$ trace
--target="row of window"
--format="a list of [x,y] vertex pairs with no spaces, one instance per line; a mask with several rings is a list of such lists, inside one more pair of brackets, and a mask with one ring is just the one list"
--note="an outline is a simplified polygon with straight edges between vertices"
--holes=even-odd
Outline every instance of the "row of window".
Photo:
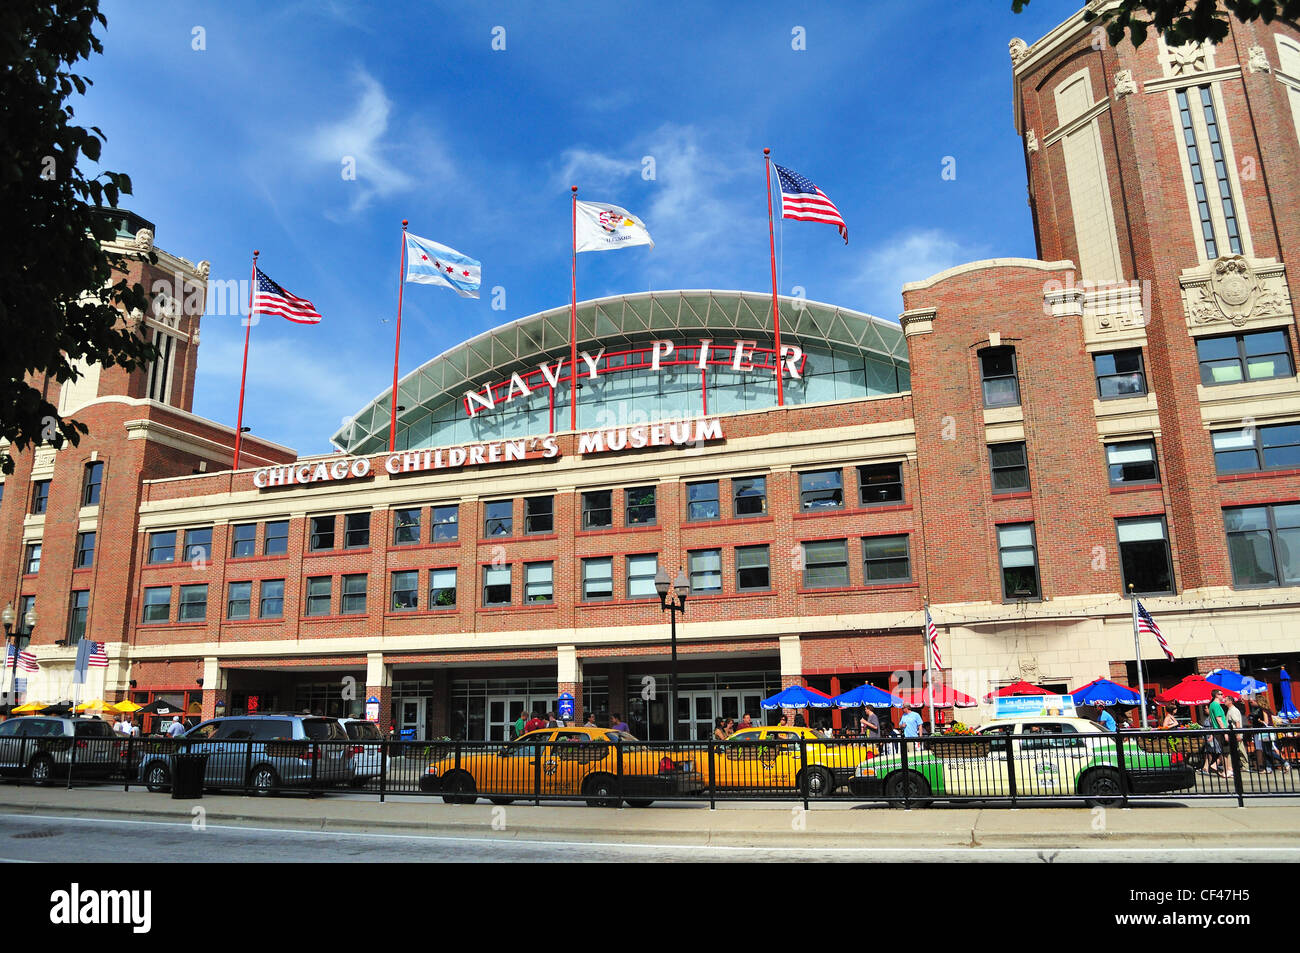
[[[81,506],[97,506],[100,502],[104,465],[102,461],[88,463],[85,467],[81,496]],[[49,493],[51,484],[50,480],[33,481],[30,510],[31,514],[44,514],[47,510]]]

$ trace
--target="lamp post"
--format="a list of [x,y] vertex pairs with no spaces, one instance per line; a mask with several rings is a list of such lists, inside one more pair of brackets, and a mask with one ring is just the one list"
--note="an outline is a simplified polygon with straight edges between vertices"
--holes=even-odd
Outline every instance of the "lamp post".
[[[662,566],[658,566],[655,578],[655,587],[661,601],[661,609],[670,612],[671,646],[671,661],[668,698],[669,740],[675,740],[676,715],[675,708],[675,689],[677,670],[676,616],[685,611],[685,602],[690,590],[689,582],[684,571],[680,569],[675,581],[671,582],[668,573]],[[670,586],[675,597],[670,600]]]
[[[5,664],[7,668],[11,662],[9,657],[11,633],[15,618],[15,614],[12,603],[7,603],[0,615],[0,621],[3,625],[5,636]],[[16,657],[14,661],[14,676],[10,676],[10,685],[11,691],[16,685]],[[16,698],[11,700],[11,705],[16,702]]]

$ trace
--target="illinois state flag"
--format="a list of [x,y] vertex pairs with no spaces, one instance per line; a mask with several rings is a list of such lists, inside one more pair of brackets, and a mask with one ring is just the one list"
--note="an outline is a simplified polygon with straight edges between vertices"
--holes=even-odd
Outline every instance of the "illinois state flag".
[[577,201],[576,205],[575,252],[603,250],[641,245],[648,245],[653,249],[654,243],[644,223],[621,207],[603,203]]
[[406,236],[407,263],[406,282],[425,283],[450,287],[463,297],[478,298],[481,281],[481,263],[439,243],[415,235],[408,232]]

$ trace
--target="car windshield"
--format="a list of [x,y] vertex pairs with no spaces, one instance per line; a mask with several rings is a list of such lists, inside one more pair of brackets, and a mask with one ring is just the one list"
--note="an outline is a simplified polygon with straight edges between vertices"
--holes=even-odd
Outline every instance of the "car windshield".
[[349,739],[356,740],[378,741],[382,740],[382,735],[377,725],[369,722],[349,722],[344,726]]
[[114,737],[112,729],[107,723],[97,720],[92,721],[78,722],[75,725],[75,735],[78,737]]
[[336,720],[322,719],[304,719],[302,723],[306,737],[313,741],[336,740],[346,740],[347,736],[343,729]]

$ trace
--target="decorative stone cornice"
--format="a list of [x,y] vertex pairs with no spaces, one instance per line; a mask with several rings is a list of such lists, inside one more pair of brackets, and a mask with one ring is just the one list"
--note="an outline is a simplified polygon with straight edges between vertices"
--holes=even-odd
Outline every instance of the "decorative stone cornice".
[[921,308],[905,311],[900,316],[900,321],[905,337],[910,337],[918,335],[932,333],[933,329],[933,323],[937,313],[936,308]]
[[1263,327],[1293,323],[1294,317],[1285,275],[1285,265],[1273,259],[1249,259],[1241,255],[1229,255],[1184,271],[1179,276],[1187,326],[1193,335],[1221,332],[1230,328]]

